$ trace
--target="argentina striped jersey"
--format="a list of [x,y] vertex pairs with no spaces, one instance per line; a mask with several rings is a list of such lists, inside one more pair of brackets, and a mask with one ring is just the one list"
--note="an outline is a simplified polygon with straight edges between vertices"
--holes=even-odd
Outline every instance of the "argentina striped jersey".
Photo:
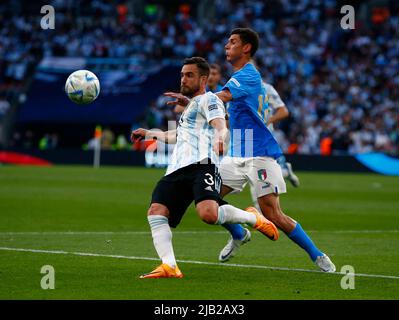
[[[265,89],[267,93],[268,98],[268,102],[271,113],[272,114],[279,108],[285,106],[284,102],[283,102],[275,88],[271,85],[265,82],[262,82],[262,85]],[[268,124],[268,128],[272,133],[274,129],[273,124]]]
[[213,119],[220,118],[225,118],[225,112],[223,102],[214,93],[209,92],[192,98],[182,114],[177,129],[177,139],[165,176],[179,169],[208,158],[215,164],[218,165],[221,159],[217,156],[213,150],[215,129],[209,124]]

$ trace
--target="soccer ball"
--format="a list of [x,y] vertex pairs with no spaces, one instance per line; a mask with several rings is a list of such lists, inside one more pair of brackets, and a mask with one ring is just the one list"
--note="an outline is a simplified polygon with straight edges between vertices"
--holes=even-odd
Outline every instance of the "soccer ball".
[[100,84],[98,79],[95,74],[90,71],[86,70],[77,70],[70,75],[66,81],[65,87],[65,91],[72,102],[79,104],[88,104],[94,101],[98,97],[100,90]]

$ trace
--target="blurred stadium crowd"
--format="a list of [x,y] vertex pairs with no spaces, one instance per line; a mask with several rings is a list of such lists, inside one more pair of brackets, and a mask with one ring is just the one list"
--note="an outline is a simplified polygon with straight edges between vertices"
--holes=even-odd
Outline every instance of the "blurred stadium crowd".
[[[376,151],[399,155],[399,4],[395,1],[381,1],[384,5],[379,8],[356,5],[356,30],[343,30],[339,23],[342,16],[339,11],[342,2],[333,0],[272,0],[268,1],[246,0],[231,0],[171,2],[115,1],[98,0],[92,1],[57,0],[48,2],[55,7],[57,18],[55,32],[40,30],[37,13],[15,14],[18,10],[16,2],[7,1],[0,3],[0,118],[6,111],[11,99],[22,99],[25,86],[24,78],[43,56],[124,57],[138,57],[151,59],[180,59],[196,55],[206,57],[208,61],[222,66],[224,83],[231,73],[230,67],[224,60],[224,45],[231,29],[241,26],[250,26],[260,34],[261,46],[256,56],[256,62],[266,82],[272,83],[291,112],[291,118],[282,123],[276,133],[283,150],[288,153],[317,154],[351,154]],[[165,106],[164,97],[156,98],[149,108],[145,120],[146,126],[164,128],[167,122],[176,118],[173,112]],[[138,7],[143,9],[142,14],[137,14]]]

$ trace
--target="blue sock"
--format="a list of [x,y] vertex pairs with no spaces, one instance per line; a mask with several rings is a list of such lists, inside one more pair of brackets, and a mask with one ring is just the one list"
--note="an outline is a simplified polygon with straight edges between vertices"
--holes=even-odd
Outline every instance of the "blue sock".
[[300,224],[298,223],[297,222],[296,226],[293,231],[289,234],[288,233],[288,237],[306,251],[309,255],[313,262],[314,261],[315,261],[317,257],[323,255],[323,253],[318,249],[310,238],[302,228]]
[[239,224],[222,224],[222,226],[228,230],[231,234],[233,239],[236,240],[242,240],[245,234],[244,228]]

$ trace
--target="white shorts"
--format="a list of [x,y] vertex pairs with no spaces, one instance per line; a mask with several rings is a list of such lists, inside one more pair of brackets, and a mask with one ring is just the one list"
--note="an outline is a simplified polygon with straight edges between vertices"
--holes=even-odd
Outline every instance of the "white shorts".
[[230,157],[226,156],[221,162],[219,169],[223,184],[233,189],[233,193],[241,192],[249,181],[256,194],[257,198],[273,193],[278,194],[286,192],[286,185],[283,177],[281,168],[275,159],[268,157],[254,157],[250,158],[236,157]]

